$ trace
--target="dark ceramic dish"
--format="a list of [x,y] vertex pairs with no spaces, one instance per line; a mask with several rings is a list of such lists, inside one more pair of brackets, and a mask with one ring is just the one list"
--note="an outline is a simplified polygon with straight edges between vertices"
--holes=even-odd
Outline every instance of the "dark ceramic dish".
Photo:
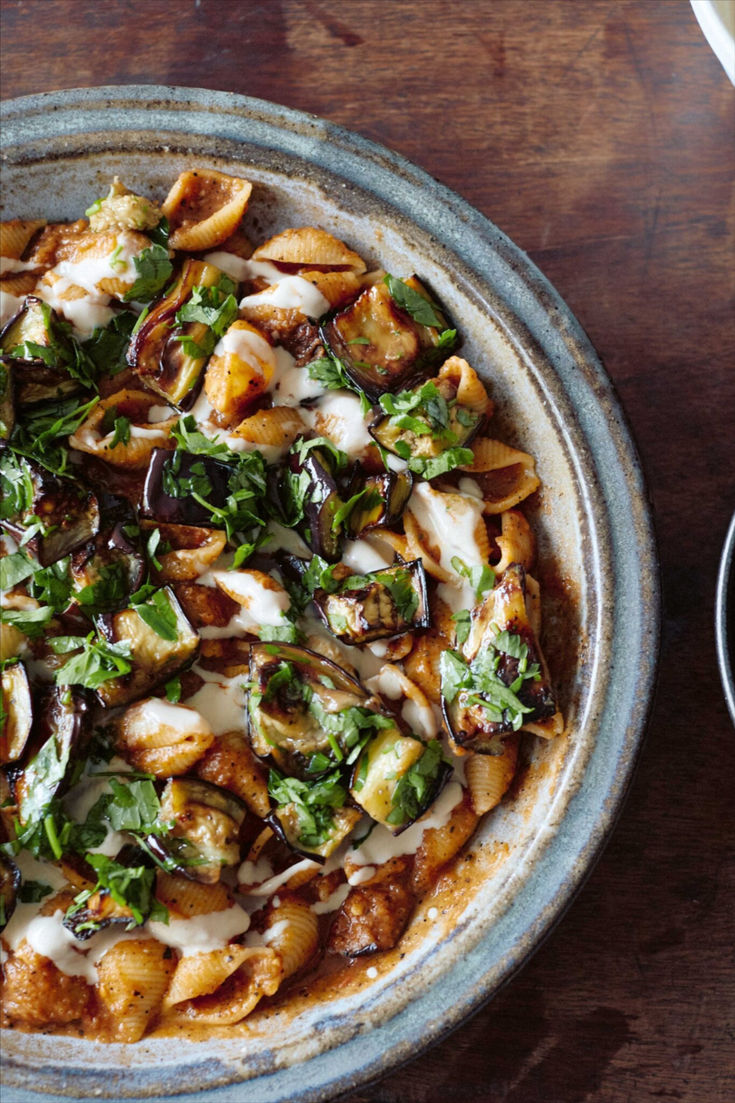
[[118,173],[129,186],[162,197],[179,169],[203,164],[248,176],[256,184],[248,222],[255,240],[286,226],[316,223],[335,233],[372,260],[401,275],[415,271],[430,281],[466,337],[463,353],[486,377],[498,408],[497,435],[535,454],[544,488],[533,516],[546,573],[563,584],[546,590],[546,645],[560,688],[568,729],[563,739],[533,746],[523,795],[493,811],[470,846],[475,874],[441,911],[440,922],[427,922],[427,904],[419,908],[400,955],[378,960],[377,978],[358,971],[344,990],[254,1016],[240,1035],[200,1044],[154,1037],[132,1046],[104,1046],[72,1038],[6,1033],[2,1041],[6,1081],[15,1103],[54,1099],[182,1098],[181,1092],[199,1092],[199,1103],[299,1101],[330,1099],[416,1056],[479,1007],[521,967],[571,901],[611,830],[631,777],[652,691],[658,648],[658,574],[647,499],[634,446],[611,386],[586,336],[557,293],[523,253],[479,213],[405,160],[327,122],[260,101],[206,91],[159,87],[112,87],[41,95],[2,104],[3,217],[77,217]]
[[724,694],[733,723],[735,724],[735,515],[733,515],[725,541],[720,561],[715,604],[715,632],[718,661]]

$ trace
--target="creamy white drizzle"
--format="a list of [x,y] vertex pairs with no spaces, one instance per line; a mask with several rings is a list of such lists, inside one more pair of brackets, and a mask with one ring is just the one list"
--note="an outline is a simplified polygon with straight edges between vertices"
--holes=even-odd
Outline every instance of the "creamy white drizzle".
[[[452,565],[452,558],[458,558],[468,567],[486,565],[487,559],[476,540],[475,532],[482,515],[483,503],[467,485],[464,491],[449,495],[433,489],[427,481],[415,485],[407,508],[427,535],[432,545],[439,549],[441,566],[452,575],[451,581],[439,585],[438,594],[454,612],[460,609],[472,609],[476,603],[476,595],[472,586]],[[466,479],[465,484],[474,484],[472,480]]]
[[223,948],[233,938],[247,931],[250,925],[250,916],[239,904],[234,904],[229,908],[189,918],[181,918],[170,916],[168,924],[150,919],[145,926],[149,933],[161,942],[178,950],[185,956],[201,953]]
[[215,346],[213,355],[219,357],[231,354],[253,367],[262,375],[263,364],[275,370],[276,360],[273,348],[265,338],[251,330],[232,325]]
[[240,309],[262,305],[267,305],[285,309],[299,310],[308,317],[318,318],[329,310],[329,302],[313,284],[297,275],[282,276],[279,272],[280,278],[262,291],[245,297],[239,302]]
[[316,914],[326,914],[338,909],[344,902],[349,894],[351,884],[345,883],[340,885],[323,901],[318,901],[311,905],[311,910]]
[[455,780],[450,780],[430,809],[417,821],[399,835],[394,837],[383,825],[377,825],[364,842],[350,853],[350,862],[355,865],[382,865],[393,857],[415,853],[420,845],[424,832],[430,828],[440,827],[446,824],[454,807],[461,801],[463,793],[462,786]]
[[264,625],[275,626],[286,623],[285,613],[290,607],[290,597],[284,589],[270,589],[253,572],[246,570],[237,570],[227,571],[211,570],[211,576],[219,587],[243,606],[243,612],[238,616],[239,624],[244,627],[249,624],[253,629]]
[[134,706],[134,723],[136,732],[142,734],[153,734],[162,727],[168,727],[183,735],[194,733],[208,732],[210,728],[208,723],[195,707],[188,704],[174,704],[159,698],[150,698]]
[[341,559],[344,563],[357,573],[362,574],[381,570],[393,564],[394,554],[392,547],[376,538],[368,536],[357,539],[345,541]]
[[[319,864],[309,859],[305,859],[287,868],[282,872],[251,888],[248,888],[247,895],[257,897],[265,897],[269,896],[289,881],[293,875],[311,869],[319,869]],[[244,884],[251,884],[246,878],[240,876],[244,868],[252,864],[246,862],[240,868],[237,879]],[[246,868],[245,873],[249,872]]]
[[293,356],[280,345],[273,349],[275,355],[275,372],[267,388],[273,395],[276,404],[291,407],[299,406],[303,401],[316,399],[327,392],[323,386],[311,378],[306,366],[297,367]]
[[339,391],[332,391],[319,400],[315,412],[315,429],[321,434],[327,437],[339,448],[344,451],[352,458],[362,457],[368,447],[375,443],[368,432],[360,401],[357,395]]
[[215,735],[220,735],[233,731],[243,731],[245,720],[246,695],[244,685],[246,679],[245,674],[229,678],[195,665],[192,669],[204,680],[205,684],[184,702],[197,711],[208,723]]

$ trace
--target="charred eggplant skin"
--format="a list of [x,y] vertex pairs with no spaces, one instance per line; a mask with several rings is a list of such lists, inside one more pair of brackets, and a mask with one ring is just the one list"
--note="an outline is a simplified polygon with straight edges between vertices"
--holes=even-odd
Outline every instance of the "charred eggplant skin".
[[395,637],[410,631],[427,628],[430,624],[430,613],[423,562],[419,559],[360,576],[347,577],[335,592],[331,593],[317,589],[313,597],[314,603],[327,628],[339,639],[350,644],[364,644],[375,640]]
[[19,868],[7,855],[0,853],[0,931],[3,930],[14,913],[21,883],[21,874]]
[[199,495],[218,508],[224,507],[229,493],[229,480],[232,474],[230,466],[211,457],[191,454],[178,449],[173,453],[166,449],[153,449],[145,479],[140,516],[156,519],[160,522],[213,528],[225,526],[218,525],[211,512],[192,496],[191,487],[198,485],[203,493]]
[[[14,462],[18,467],[20,478],[27,488],[27,494],[16,512],[1,518],[0,525],[14,538],[23,540],[28,526],[40,522],[43,527],[24,545],[35,554],[43,568],[64,557],[96,534],[99,528],[99,506],[97,497],[92,491],[83,489],[72,480],[54,475],[30,459],[19,457]],[[8,449],[1,449],[0,464],[11,458]]]
[[415,737],[403,734],[396,726],[379,733],[363,750],[355,765],[350,784],[351,797],[372,817],[397,836],[425,812],[433,802],[451,773],[451,767],[443,759],[440,744],[435,740],[427,745]]
[[239,831],[246,814],[246,806],[230,791],[199,779],[186,777],[169,779],[161,795],[161,820],[173,824],[171,833],[165,835],[151,834],[145,840],[152,854],[170,870],[202,883],[210,884],[218,881],[223,868],[237,863],[240,854]]
[[184,351],[180,340],[183,335],[196,341],[206,327],[199,323],[175,324],[176,313],[185,305],[195,286],[213,286],[220,278],[223,272],[204,261],[188,259],[184,263],[178,278],[166,296],[156,303],[133,338],[128,353],[128,364],[147,386],[182,411],[190,409],[195,400],[202,381],[207,357],[195,357]]
[[[335,524],[335,516],[342,503],[333,468],[325,451],[315,448],[303,455],[294,450],[289,458],[289,467],[292,481],[298,480],[302,501],[296,505],[303,507],[303,518],[296,526],[315,554],[330,562],[336,562],[339,558],[342,545],[342,525]],[[282,482],[280,493],[281,499],[288,498],[289,491]],[[281,512],[288,521],[289,510],[288,504]]]
[[38,749],[15,777],[14,790],[20,823],[24,825],[41,818],[51,801],[63,792],[69,782],[74,763],[82,757],[89,734],[88,718],[91,701],[86,691],[80,688],[57,687],[44,697],[38,712],[31,741]]
[[473,615],[470,632],[462,654],[451,651],[443,653],[440,663],[442,686],[442,707],[447,727],[456,746],[487,754],[501,754],[503,749],[502,737],[522,727],[523,723],[548,718],[557,710],[552,687],[541,667],[540,653],[529,622],[525,601],[525,573],[521,564],[511,564],[504,572],[500,582]]
[[362,811],[356,808],[343,807],[333,810],[332,824],[323,842],[311,846],[301,840],[297,811],[293,805],[285,805],[275,809],[265,818],[265,822],[270,826],[277,838],[297,854],[323,865],[355,827],[362,817]]
[[78,603],[88,612],[93,614],[118,611],[126,605],[130,594],[134,593],[143,585],[146,569],[145,560],[140,546],[126,534],[127,524],[118,521],[97,534],[96,538],[71,554],[70,571]]
[[354,538],[379,527],[392,527],[400,521],[412,491],[414,478],[410,470],[400,472],[387,472],[377,475],[370,475],[363,479],[358,476],[350,485],[349,498],[362,490],[366,491],[351,512],[348,520],[349,536]]
[[[382,393],[398,390],[410,380],[420,378],[435,364],[450,353],[451,347],[440,342],[440,334],[448,330],[442,311],[431,311],[439,325],[424,325],[414,320],[410,313],[399,306],[385,282],[367,288],[350,306],[325,316],[320,325],[320,335],[327,352],[341,364],[351,381],[375,404]],[[402,282],[428,302],[428,294],[416,278],[412,277]]]

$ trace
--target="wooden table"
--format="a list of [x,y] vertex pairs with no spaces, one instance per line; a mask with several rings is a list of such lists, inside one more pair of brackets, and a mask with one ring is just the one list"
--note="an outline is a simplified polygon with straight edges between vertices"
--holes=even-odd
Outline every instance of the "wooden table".
[[495,221],[540,265],[586,328],[616,385],[640,447],[654,502],[664,583],[665,619],[658,697],[637,777],[613,839],[564,921],[510,986],[452,1037],[385,1080],[350,1096],[350,1103],[491,1103],[632,1103],[652,1099],[715,1103],[735,1099],[735,967],[732,954],[735,865],[732,818],[735,765],[733,731],[721,696],[713,644],[713,597],[719,551],[735,501],[735,320],[732,297],[735,268],[735,93],[682,0],[306,0],[2,0],[2,96],[113,82],[195,85],[255,95],[319,114],[393,148],[421,165]]

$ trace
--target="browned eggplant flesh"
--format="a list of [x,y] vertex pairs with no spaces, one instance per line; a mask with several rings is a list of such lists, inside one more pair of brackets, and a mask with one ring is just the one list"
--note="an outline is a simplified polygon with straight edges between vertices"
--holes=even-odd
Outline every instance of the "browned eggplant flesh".
[[503,573],[500,583],[491,591],[473,616],[470,631],[462,652],[448,650],[442,654],[440,666],[442,703],[445,719],[456,745],[482,753],[499,754],[503,752],[502,736],[521,728],[524,723],[549,718],[556,710],[553,691],[542,666],[539,649],[530,625],[526,603],[525,572],[520,564],[511,564]]
[[146,840],[151,852],[170,871],[179,873],[192,880],[210,884],[219,880],[222,870],[237,863],[240,857],[239,832],[246,814],[246,807],[233,792],[198,779],[186,777],[169,779],[161,796],[160,821],[170,826],[170,831],[164,835],[152,833]]
[[20,660],[4,666],[2,673],[2,735],[0,735],[0,765],[17,761],[21,756],[30,736],[33,722],[33,708],[30,683],[24,663]]
[[456,337],[455,331],[448,329],[445,315],[414,276],[405,281],[386,276],[386,281],[369,287],[348,307],[335,313],[323,322],[321,329],[322,340],[330,354],[340,363],[351,380],[372,402],[376,402],[382,394],[400,389],[410,379],[419,377],[450,352]]
[[349,644],[363,644],[374,640],[393,637],[430,626],[430,616],[424,568],[421,559],[362,575],[352,575],[343,580],[333,593],[318,588],[313,595],[314,603],[328,629],[338,638]]

